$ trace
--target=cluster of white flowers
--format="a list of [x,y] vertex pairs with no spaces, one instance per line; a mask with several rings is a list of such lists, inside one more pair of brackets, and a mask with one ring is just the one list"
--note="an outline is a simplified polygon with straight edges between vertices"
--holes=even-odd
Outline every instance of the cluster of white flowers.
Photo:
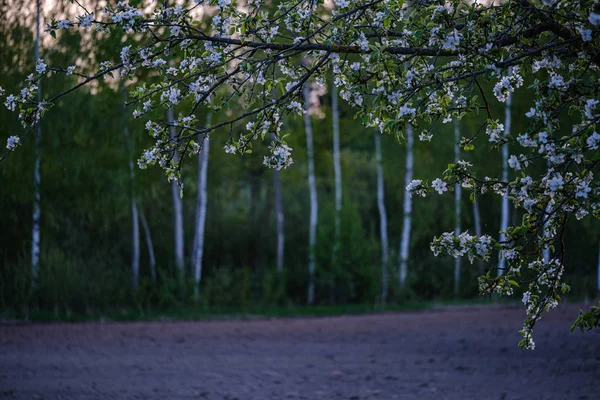
[[416,109],[414,108],[409,107],[409,105],[407,104],[403,104],[400,108],[398,114],[398,118],[401,118],[408,115],[414,117],[416,113]]
[[38,59],[36,63],[35,69],[38,74],[44,74],[47,70],[47,65],[42,59]]
[[442,44],[442,47],[447,50],[453,50],[451,51],[457,50],[458,47],[463,34],[459,33],[455,28],[445,39]]
[[7,140],[6,148],[9,150],[13,150],[18,144],[20,142],[20,138],[17,136],[10,136]]
[[556,192],[562,189],[564,184],[564,180],[561,174],[560,173],[556,173],[550,178],[546,179],[546,185],[550,192]]
[[476,259],[488,260],[491,254],[493,243],[492,238],[488,235],[483,235],[479,237],[474,236],[465,231],[456,236],[454,232],[445,232],[439,237],[435,237],[432,242],[430,247],[435,256],[446,254],[455,258],[464,256],[466,255],[471,263]]
[[597,106],[600,102],[599,100],[593,99],[588,99],[585,104],[584,107],[584,116],[590,120],[594,119],[595,117],[594,111],[595,111]]
[[71,25],[69,21],[67,20],[60,20],[57,25],[57,29],[67,29],[71,27]]
[[77,16],[77,18],[79,21],[79,26],[82,28],[87,28],[91,27],[92,23],[94,20],[94,13],[88,13],[83,15]]
[[519,160],[515,155],[511,155],[508,160],[508,163],[511,168],[517,170],[521,170],[521,164]]
[[112,10],[109,6],[104,7],[103,12],[106,14],[112,14],[111,18],[112,22],[120,25],[126,30],[132,29],[135,24],[137,20],[141,19],[143,16],[142,12],[123,1],[118,1],[116,10]]
[[155,163],[159,160],[159,149],[155,147],[144,151],[142,156],[138,161],[138,167],[141,169],[145,169],[149,165],[151,165]]
[[269,147],[270,155],[264,157],[263,164],[268,167],[278,170],[284,169],[290,166],[293,162],[291,155],[292,149],[284,143],[279,143],[273,145]]
[[225,153],[230,154],[234,154],[237,152],[237,148],[235,145],[231,144],[226,144],[224,147],[224,149]]
[[486,132],[489,137],[489,141],[492,142],[496,143],[501,141],[501,140],[504,136],[504,125],[498,122],[498,121],[494,121],[490,123],[489,123],[486,128]]
[[550,80],[548,84],[548,87],[558,89],[560,89],[568,86],[567,82],[565,82],[563,77],[560,75],[556,74],[552,75]]
[[599,134],[595,131],[587,138],[586,143],[590,149],[596,150],[597,149],[600,142],[600,134]]
[[514,67],[509,71],[509,75],[502,77],[499,82],[497,82],[493,89],[493,93],[498,100],[504,103],[508,98],[515,90],[523,85],[523,79],[520,73],[520,69],[518,67]]
[[16,97],[12,94],[10,94],[10,95],[6,97],[4,104],[6,108],[10,111],[15,111],[16,105],[17,105],[17,101]]
[[167,101],[171,104],[174,105],[178,104],[181,99],[181,92],[180,88],[172,87],[167,90],[161,93],[161,101]]
[[287,108],[300,115],[304,114],[305,111],[304,108],[300,102],[297,101],[293,101],[288,104]]
[[415,194],[419,196],[424,197],[427,195],[427,189],[422,180],[416,179],[417,180],[413,180],[405,187],[408,193],[412,198],[412,194]]

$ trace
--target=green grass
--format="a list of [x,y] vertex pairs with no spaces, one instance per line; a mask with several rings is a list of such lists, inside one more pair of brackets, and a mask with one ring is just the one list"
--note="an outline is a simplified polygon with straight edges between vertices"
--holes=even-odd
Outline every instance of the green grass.
[[191,321],[241,319],[281,318],[308,317],[319,317],[343,315],[354,315],[376,313],[410,311],[421,311],[439,308],[494,304],[516,304],[516,300],[480,297],[475,299],[461,300],[410,301],[385,305],[361,304],[309,306],[273,307],[250,307],[244,308],[222,307],[213,307],[208,309],[201,307],[185,307],[165,309],[153,309],[141,310],[133,308],[124,308],[108,310],[87,314],[67,313],[62,310],[58,312],[39,310],[29,310],[28,318],[24,318],[23,313],[5,312],[0,313],[0,319],[11,320],[26,320],[34,322],[78,322],[111,321],[121,322],[130,321]]

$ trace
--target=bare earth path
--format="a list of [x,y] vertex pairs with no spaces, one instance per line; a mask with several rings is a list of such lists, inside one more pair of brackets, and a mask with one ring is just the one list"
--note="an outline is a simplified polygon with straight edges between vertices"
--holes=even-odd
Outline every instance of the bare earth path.
[[423,312],[326,318],[199,322],[195,323],[170,322],[101,324],[0,325],[0,399],[226,399],[230,400],[315,399],[600,399],[600,334],[569,334],[568,329],[579,307],[569,306],[545,315],[536,332],[537,349],[533,352],[520,351],[516,345],[523,314],[522,308],[480,307]]

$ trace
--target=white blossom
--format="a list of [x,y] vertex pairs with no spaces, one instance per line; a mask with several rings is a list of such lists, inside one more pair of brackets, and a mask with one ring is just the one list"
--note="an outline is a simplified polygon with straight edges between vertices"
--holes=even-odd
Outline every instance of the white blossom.
[[588,99],[584,107],[584,113],[586,117],[590,120],[594,118],[594,116],[593,112],[596,108],[596,107],[600,102],[599,100],[593,99]]
[[517,170],[521,170],[521,164],[518,159],[515,155],[511,155],[508,161],[509,166],[513,169]]
[[432,182],[432,188],[440,194],[442,194],[448,190],[447,187],[447,183],[438,178]]
[[581,36],[583,41],[591,41],[592,39],[592,30],[586,29],[579,29],[579,32]]
[[290,166],[293,162],[291,157],[291,153],[292,149],[285,144],[281,143],[276,145],[270,146],[271,154],[264,157],[263,164],[268,167],[278,170],[284,169]]
[[227,154],[235,154],[237,150],[237,147],[231,144],[228,144],[224,146],[224,149]]
[[85,28],[89,28],[91,25],[94,19],[94,13],[90,13],[88,14],[79,16],[76,18],[80,21],[79,23],[80,27]]
[[575,197],[577,198],[581,197],[582,198],[588,198],[588,194],[593,190],[589,187],[589,183],[585,181],[584,181],[577,183]]
[[563,188],[564,183],[564,179],[563,178],[560,174],[556,174],[555,176],[548,180],[547,181],[547,185],[548,189],[552,192],[555,192]]
[[443,42],[442,47],[447,50],[451,50],[453,51],[457,49],[460,43],[462,36],[455,28],[446,38]]
[[62,19],[64,20],[60,20],[57,25],[57,29],[66,29],[70,28],[71,25],[69,21]]
[[35,66],[36,71],[38,74],[42,74],[46,72],[47,68],[47,66],[43,60],[42,59],[38,59],[36,63],[36,68]]
[[17,145],[20,141],[20,138],[17,136],[11,136],[7,139],[7,143],[6,148],[9,150],[13,150]]
[[348,7],[350,3],[350,0],[334,0],[335,3],[338,7],[343,9],[344,8]]
[[16,105],[16,99],[14,95],[12,94],[8,96],[7,96],[4,104],[8,110],[13,111],[15,111]]
[[600,134],[594,131],[593,134],[588,137],[586,142],[590,149],[596,150],[597,149],[600,142]]

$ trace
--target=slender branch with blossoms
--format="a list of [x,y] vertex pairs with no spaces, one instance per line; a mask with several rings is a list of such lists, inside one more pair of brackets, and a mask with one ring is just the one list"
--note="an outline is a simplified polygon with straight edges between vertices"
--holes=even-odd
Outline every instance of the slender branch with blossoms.
[[[509,158],[510,167],[518,173],[512,181],[477,176],[472,164],[460,160],[431,183],[417,179],[407,186],[412,193],[422,197],[433,191],[443,195],[457,183],[477,196],[489,192],[508,197],[525,214],[521,225],[507,227],[501,242],[487,236],[447,233],[433,239],[431,247],[435,255],[467,256],[471,260],[487,260],[497,251],[507,262],[502,275],[488,273],[479,278],[481,292],[511,295],[516,286],[527,285],[523,299],[527,312],[520,345],[533,350],[532,330],[544,310],[552,309],[570,288],[561,280],[565,269],[561,236],[569,218],[600,217],[600,188],[594,174],[599,160],[600,79],[600,5],[598,0],[515,0],[492,6],[466,0],[424,1],[386,0],[283,0],[273,4],[257,0],[198,0],[184,4],[163,0],[155,3],[151,13],[136,9],[124,1],[106,7],[97,15],[83,8],[76,20],[51,21],[45,30],[53,36],[66,29],[94,29],[111,34],[136,34],[136,45],[121,46],[119,64],[102,63],[98,71],[75,71],[74,67],[49,66],[41,59],[19,93],[7,94],[0,90],[5,107],[16,112],[25,129],[35,125],[54,102],[76,89],[119,70],[123,80],[159,75],[159,81],[139,80],[131,86],[129,105],[134,105],[133,118],[146,118],[146,130],[154,139],[154,145],[143,152],[138,162],[141,169],[157,163],[171,179],[179,179],[180,163],[174,161],[173,153],[198,154],[203,139],[219,128],[243,124],[247,129],[238,137],[230,136],[224,150],[228,153],[250,154],[254,142],[273,138],[263,164],[271,168],[282,169],[292,165],[292,150],[279,135],[285,117],[304,112],[302,88],[311,82],[323,86],[331,69],[341,97],[356,109],[362,124],[401,137],[406,124],[422,128],[421,141],[433,141],[438,126],[485,110],[486,117],[477,133],[459,142],[465,150],[474,150],[484,142],[496,149],[509,142],[515,151]],[[535,96],[527,114],[529,128],[507,134],[501,121],[493,115],[492,102],[504,103],[510,94],[528,91]],[[66,92],[50,94],[39,104],[34,97],[41,78],[53,74],[73,74],[82,80]],[[201,106],[219,111],[230,101],[238,101],[246,110],[239,115],[209,126],[199,126],[194,114]],[[172,123],[147,117],[152,110],[176,106],[184,112]],[[598,325],[597,312],[578,317],[576,324],[583,330]],[[17,132],[7,141],[8,152],[14,151],[23,140]],[[209,17],[208,21],[193,18],[201,7]],[[548,247],[554,255],[545,261],[541,251]],[[178,134],[170,138],[168,127],[175,126]]]

